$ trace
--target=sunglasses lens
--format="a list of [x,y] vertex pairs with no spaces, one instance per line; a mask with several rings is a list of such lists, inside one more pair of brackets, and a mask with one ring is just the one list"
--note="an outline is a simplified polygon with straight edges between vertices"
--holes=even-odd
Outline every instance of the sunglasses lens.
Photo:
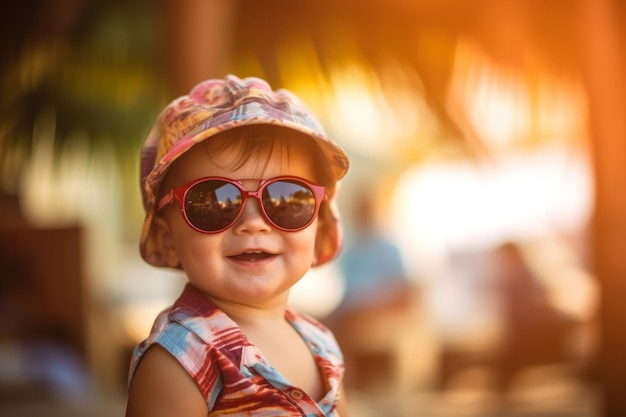
[[312,219],[314,215],[316,206],[315,197],[311,189],[305,184],[298,181],[290,180],[281,180],[268,184],[263,193],[263,206],[267,215],[272,222],[279,227],[289,230],[293,230],[301,228],[307,225]]
[[222,230],[228,227],[236,218],[241,208],[242,202],[242,197],[240,191],[232,184],[218,180],[208,180],[196,184],[187,191],[185,198],[185,213],[190,223],[198,229],[211,232]]

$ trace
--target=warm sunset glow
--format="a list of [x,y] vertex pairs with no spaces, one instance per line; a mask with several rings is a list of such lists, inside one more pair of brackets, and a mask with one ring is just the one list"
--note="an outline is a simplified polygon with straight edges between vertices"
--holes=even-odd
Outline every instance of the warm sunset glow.
[[390,60],[378,72],[364,63],[355,61],[348,65],[334,67],[329,73],[330,85],[325,103],[327,127],[344,144],[357,152],[377,158],[398,158],[405,147],[419,147],[423,141],[431,141],[436,138],[439,126],[421,91],[421,81],[417,73],[407,65],[397,61]]
[[573,80],[557,78],[538,68],[525,71],[510,69],[492,62],[477,48],[467,41],[459,41],[449,96],[450,103],[460,103],[470,123],[482,140],[495,150],[514,145],[542,144],[547,141],[570,142],[577,142],[584,138],[586,126],[586,101],[580,85]]
[[[341,130],[348,140],[358,140],[366,145],[375,143],[383,132],[383,118],[381,114],[382,107],[379,100],[381,92],[375,75],[356,62],[348,66],[335,68],[330,75],[335,93],[335,103],[330,105],[332,110],[329,112],[337,115],[335,123],[341,123]],[[340,126],[334,126],[335,130]]]
[[562,149],[555,148],[503,158],[492,164],[476,165],[469,162],[447,163],[432,163],[409,171],[402,179],[397,190],[394,204],[397,233],[409,260],[419,263],[425,257],[437,255],[435,251],[447,251],[455,249],[488,247],[509,239],[526,239],[546,237],[580,230],[589,220],[593,193],[588,162],[580,155],[568,153]]

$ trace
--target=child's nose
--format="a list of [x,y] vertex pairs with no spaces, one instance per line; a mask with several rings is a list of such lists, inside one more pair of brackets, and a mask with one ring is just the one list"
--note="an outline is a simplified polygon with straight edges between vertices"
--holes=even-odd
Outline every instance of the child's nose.
[[243,205],[241,215],[234,226],[234,231],[237,233],[259,233],[266,232],[271,230],[271,225],[266,219],[261,209],[259,201],[255,198],[248,198]]

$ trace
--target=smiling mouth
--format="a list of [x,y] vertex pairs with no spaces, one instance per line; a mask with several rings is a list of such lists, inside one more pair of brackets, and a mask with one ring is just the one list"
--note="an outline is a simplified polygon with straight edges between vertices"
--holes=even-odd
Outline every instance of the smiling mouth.
[[231,259],[242,261],[246,261],[250,262],[262,260],[274,256],[274,255],[266,252],[260,251],[252,251],[250,252],[245,252],[238,255],[230,256]]

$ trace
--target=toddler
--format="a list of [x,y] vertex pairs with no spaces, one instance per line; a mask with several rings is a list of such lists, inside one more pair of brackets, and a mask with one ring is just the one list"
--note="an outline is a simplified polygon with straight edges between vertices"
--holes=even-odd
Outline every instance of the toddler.
[[298,98],[286,90],[273,91],[265,81],[255,78],[240,79],[232,75],[199,83],[190,93],[171,102],[158,118],[143,147],[141,166],[142,194],[146,215],[140,243],[141,257],[154,266],[183,269],[188,282],[173,306],[159,315],[149,336],[135,348],[130,365],[127,417],[146,416],[334,416],[345,415],[345,397],[342,389],[343,357],[333,335],[317,321],[288,307],[289,290],[313,266],[324,264],[336,256],[341,246],[341,230],[334,200],[338,182],[347,172],[349,161],[344,151],[326,135],[315,116]]

